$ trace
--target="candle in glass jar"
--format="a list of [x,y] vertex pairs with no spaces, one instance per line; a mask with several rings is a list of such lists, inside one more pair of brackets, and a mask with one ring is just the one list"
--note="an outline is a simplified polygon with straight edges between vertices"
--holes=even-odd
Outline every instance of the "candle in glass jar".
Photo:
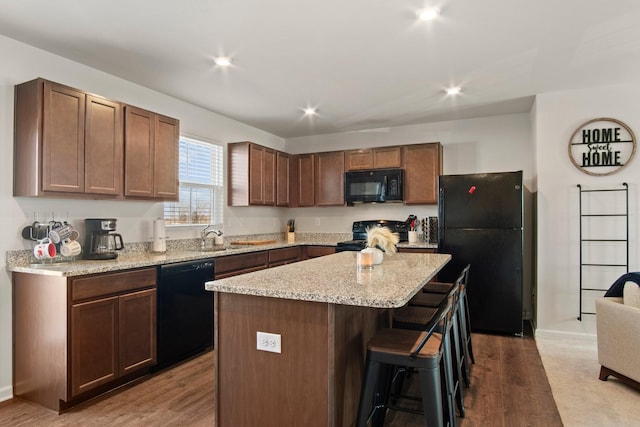
[[374,259],[373,255],[375,254],[368,252],[358,252],[357,255],[357,264],[358,268],[369,268],[367,269],[373,268],[374,263]]

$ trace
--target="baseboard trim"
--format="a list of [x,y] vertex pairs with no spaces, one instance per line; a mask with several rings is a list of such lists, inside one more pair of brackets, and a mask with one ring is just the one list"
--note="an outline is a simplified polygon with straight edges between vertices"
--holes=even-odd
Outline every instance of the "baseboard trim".
[[571,339],[596,342],[597,338],[596,334],[581,333],[551,330],[535,329],[535,337],[554,339]]
[[7,387],[0,388],[0,402],[6,401],[11,399],[13,398],[12,387],[13,386],[5,386]]

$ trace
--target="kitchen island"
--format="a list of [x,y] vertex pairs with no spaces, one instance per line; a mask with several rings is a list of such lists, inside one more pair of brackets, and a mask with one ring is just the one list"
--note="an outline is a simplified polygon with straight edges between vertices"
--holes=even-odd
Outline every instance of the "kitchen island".
[[[353,426],[355,421],[365,359],[367,342],[378,329],[389,325],[391,309],[403,306],[451,259],[450,255],[405,253],[385,257],[384,262],[370,270],[357,269],[355,252],[342,252],[332,255],[207,283],[205,288],[215,292],[215,398],[217,427],[242,426]],[[258,331],[276,335],[262,343],[257,338]],[[270,351],[256,350],[259,344],[264,344]],[[280,344],[280,352],[273,352]]]

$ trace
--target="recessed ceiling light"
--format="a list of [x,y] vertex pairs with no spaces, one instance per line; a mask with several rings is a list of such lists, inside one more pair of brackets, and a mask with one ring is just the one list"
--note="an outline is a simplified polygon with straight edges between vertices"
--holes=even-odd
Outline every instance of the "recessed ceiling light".
[[215,64],[222,67],[227,67],[231,65],[232,63],[231,58],[225,56],[215,57],[214,60]]
[[457,86],[455,86],[447,89],[446,90],[447,95],[457,95],[461,93],[461,88]]
[[317,108],[313,107],[307,107],[303,109],[304,114],[307,116],[312,116],[317,114]]
[[439,8],[435,7],[431,8],[428,8],[420,10],[417,13],[418,18],[423,21],[429,21],[434,19],[438,17],[440,13],[440,12]]

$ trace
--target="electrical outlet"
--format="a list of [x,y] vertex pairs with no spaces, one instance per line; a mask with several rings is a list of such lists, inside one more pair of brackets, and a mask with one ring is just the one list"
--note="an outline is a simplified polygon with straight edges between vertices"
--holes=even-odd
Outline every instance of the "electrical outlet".
[[257,331],[257,350],[272,352],[277,353],[281,353],[281,334],[276,334]]
[[315,226],[320,226],[321,221],[320,218],[315,218]]

